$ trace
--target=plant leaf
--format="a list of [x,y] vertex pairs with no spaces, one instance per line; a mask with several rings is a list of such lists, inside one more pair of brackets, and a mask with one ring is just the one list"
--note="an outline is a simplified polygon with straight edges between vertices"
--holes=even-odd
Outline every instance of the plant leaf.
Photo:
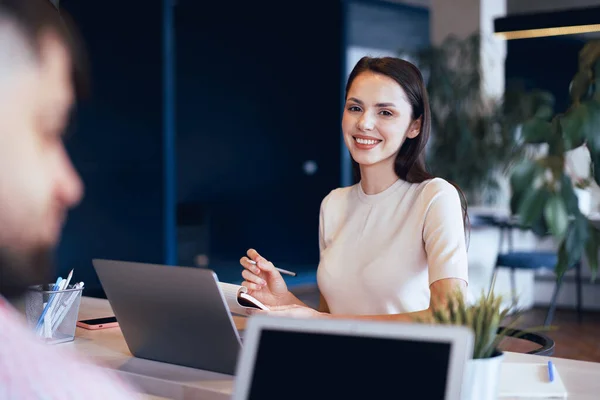
[[573,188],[572,182],[569,176],[563,173],[561,180],[561,196],[564,200],[566,209],[568,214],[573,215],[579,213],[579,201],[577,196]]
[[549,193],[545,188],[536,189],[532,188],[526,192],[518,208],[518,215],[520,216],[522,224],[526,226],[530,226],[542,216]]
[[576,263],[581,261],[589,233],[588,228],[588,220],[579,212],[570,223],[564,240],[559,248],[558,257],[558,262],[556,268],[556,273],[559,279],[563,275],[565,271],[571,267]]
[[531,160],[524,159],[515,165],[511,170],[509,183],[511,191],[510,208],[512,214],[517,214],[526,194],[532,190],[532,183],[542,178],[544,170],[538,162]]
[[591,82],[592,76],[591,70],[587,69],[588,70],[581,70],[576,73],[570,85],[570,94],[571,98],[574,103],[578,102],[587,92],[589,86]]
[[562,197],[557,194],[553,194],[547,201],[544,210],[544,216],[552,234],[558,239],[561,240],[565,235],[568,225],[568,216],[565,203]]
[[600,184],[600,115],[600,109],[597,102],[589,102],[595,106],[593,106],[594,122],[593,120],[594,125],[586,137],[587,142],[586,143],[588,149],[591,157],[591,161],[594,179],[597,184]]
[[594,100],[590,100],[583,103],[581,106],[586,108],[587,112],[582,117],[582,132],[585,136],[587,147],[592,156],[600,154],[600,102]]
[[573,105],[569,111],[559,117],[559,121],[562,128],[562,133],[565,149],[567,151],[578,147],[582,145],[588,136],[585,125],[588,109],[586,104],[579,104],[577,105]]
[[579,53],[579,70],[591,69],[594,65],[600,56],[600,41],[596,40],[590,40],[582,48]]
[[535,144],[544,143],[548,141],[552,136],[551,129],[551,123],[541,119],[537,118],[533,118],[523,123],[522,128],[522,134],[525,142],[531,144]]
[[517,192],[521,192],[530,187],[532,181],[534,181],[538,174],[539,174],[543,171],[539,164],[531,160],[524,159],[515,165],[512,169],[510,177],[510,181],[511,189]]
[[[600,90],[598,90],[600,87],[600,58],[596,58],[596,59],[593,65],[593,71],[592,75],[594,76],[593,81],[595,87],[595,91],[593,97],[596,101],[600,101]],[[598,42],[596,41],[595,45],[599,47],[600,47]]]
[[590,148],[590,153],[592,164],[594,180],[595,180],[596,184],[600,185],[600,151],[596,152],[592,152]]
[[554,112],[552,106],[547,104],[544,104],[539,106],[534,115],[536,117],[535,118],[546,121],[551,119]]

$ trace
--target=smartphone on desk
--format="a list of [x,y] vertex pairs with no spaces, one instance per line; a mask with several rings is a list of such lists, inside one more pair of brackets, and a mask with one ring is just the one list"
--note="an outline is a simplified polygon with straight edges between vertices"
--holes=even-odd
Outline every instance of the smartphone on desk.
[[119,326],[115,316],[110,317],[106,317],[91,319],[77,321],[77,326],[86,329],[93,330],[110,328]]

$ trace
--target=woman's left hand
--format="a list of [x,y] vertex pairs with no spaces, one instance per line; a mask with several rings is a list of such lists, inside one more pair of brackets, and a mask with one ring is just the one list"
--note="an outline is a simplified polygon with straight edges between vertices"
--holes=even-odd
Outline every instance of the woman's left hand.
[[285,317],[302,318],[321,318],[325,317],[325,313],[319,312],[312,308],[293,304],[291,305],[287,305],[271,307],[269,311],[257,310],[252,310],[250,315],[255,315],[264,314],[268,315]]

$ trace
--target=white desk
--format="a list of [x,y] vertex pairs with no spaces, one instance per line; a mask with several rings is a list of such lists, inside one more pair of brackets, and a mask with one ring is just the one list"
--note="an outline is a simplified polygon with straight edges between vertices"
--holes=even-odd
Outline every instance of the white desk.
[[[77,327],[75,341],[69,343],[59,344],[79,353],[94,362],[114,370],[123,378],[129,381],[147,395],[149,399],[202,399],[213,400],[229,399],[232,393],[233,381],[233,376],[132,357],[119,327],[93,331]],[[79,312],[79,319],[95,318],[114,315],[107,300],[83,297]],[[234,316],[237,327],[243,328],[245,318]]]
[[[229,399],[233,389],[233,376],[135,358],[130,353],[119,328],[115,328],[93,331],[77,328],[75,342],[59,345],[72,349],[96,362],[116,371],[124,378],[130,381],[146,394],[148,399],[205,399],[210,400]],[[600,398],[600,363],[594,363],[556,358],[552,358],[569,393],[568,400],[595,400]],[[108,300],[83,297],[79,314],[80,319],[94,318],[113,315]],[[506,352],[506,361],[524,363],[546,361],[548,357]],[[237,327],[244,328],[244,318],[234,317]]]

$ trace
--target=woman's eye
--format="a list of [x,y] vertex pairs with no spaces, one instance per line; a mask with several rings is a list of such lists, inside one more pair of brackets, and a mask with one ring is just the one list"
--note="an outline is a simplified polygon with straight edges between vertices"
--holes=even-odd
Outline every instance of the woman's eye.
[[386,110],[383,110],[379,113],[385,116],[391,116],[394,115],[390,112]]
[[360,110],[360,108],[356,106],[350,106],[348,109],[349,111],[354,112],[359,112]]

